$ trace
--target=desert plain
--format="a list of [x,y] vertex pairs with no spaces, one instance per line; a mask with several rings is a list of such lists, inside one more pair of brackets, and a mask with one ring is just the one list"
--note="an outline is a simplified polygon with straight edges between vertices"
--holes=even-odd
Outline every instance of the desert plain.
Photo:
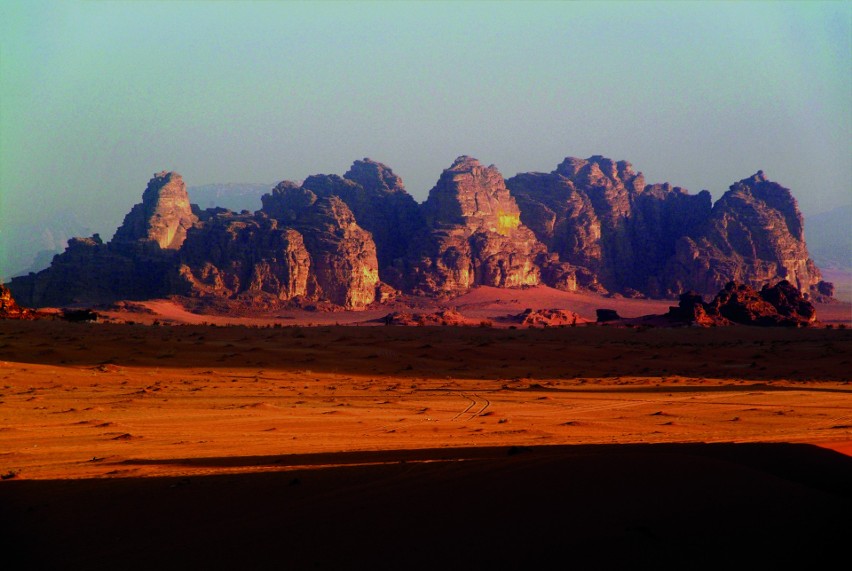
[[668,568],[801,562],[820,566],[846,550],[852,529],[852,316],[848,302],[818,306],[821,328],[579,326],[526,328],[502,319],[527,307],[567,307],[593,322],[595,306],[615,308],[625,317],[664,312],[670,302],[605,298],[538,288],[515,290],[481,288],[450,303],[471,320],[470,327],[383,326],[386,308],[357,312],[282,312],[267,316],[219,317],[192,313],[167,299],[104,312],[105,322],[0,321],[0,500],[4,560],[33,568],[279,568],[303,569],[616,568],[653,564]]

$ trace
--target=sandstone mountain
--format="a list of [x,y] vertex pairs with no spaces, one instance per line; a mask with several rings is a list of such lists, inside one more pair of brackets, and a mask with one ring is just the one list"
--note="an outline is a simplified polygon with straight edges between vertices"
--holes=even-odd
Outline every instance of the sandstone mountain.
[[551,174],[527,173],[510,178],[506,183],[521,207],[521,218],[559,258],[589,272],[578,271],[580,285],[631,295],[671,297],[690,289],[712,295],[732,279],[758,287],[776,279],[787,279],[816,298],[831,297],[832,287],[824,282],[808,254],[803,235],[803,220],[790,190],[767,180],[762,172],[736,183],[714,206],[707,190],[692,196],[683,189],[666,184],[645,185],[642,174],[634,172],[630,164],[595,156],[585,160],[567,157]]
[[427,229],[420,241],[414,243],[409,255],[408,280],[406,285],[414,292],[428,295],[457,293],[478,285],[501,287],[533,286],[541,283],[541,266],[548,261],[547,249],[521,221],[519,208],[506,186],[503,178],[495,166],[484,167],[472,157],[460,156],[441,176],[422,207]]
[[116,232],[112,242],[119,243],[133,243],[146,241],[155,242],[160,248],[168,250],[178,250],[185,239],[187,231],[197,220],[192,210],[184,181],[178,173],[162,171],[152,178],[143,194],[142,202],[134,206],[125,218],[123,223]]
[[463,155],[442,173],[423,205],[415,202],[390,167],[369,159],[357,160],[344,175],[312,175],[301,183],[283,181],[261,198],[261,210],[236,213],[223,208],[202,209],[190,204],[183,180],[176,172],[156,173],[109,243],[97,236],[72,239],[46,270],[13,279],[8,288],[22,304],[33,307],[102,303],[176,295],[236,301],[263,306],[324,303],[356,310],[401,293],[443,297],[457,295],[477,286],[521,287],[545,284],[565,290],[584,289],[633,296],[674,297],[689,290],[711,296],[732,279],[756,289],[784,278],[815,300],[831,297],[832,285],[824,283],[805,246],[802,217],[790,190],[768,180],[762,172],[734,184],[714,206],[707,190],[694,195],[668,184],[648,185],[629,163],[596,156],[587,159],[567,158],[551,173],[521,173],[505,181],[497,168]]
[[801,290],[819,296],[831,296],[831,288],[821,282],[820,272],[809,257],[804,238],[803,219],[790,190],[770,181],[761,170],[751,177],[735,183],[713,207],[705,222],[677,240],[675,256],[670,260],[663,274],[663,280],[675,291],[689,289],[706,292],[721,288],[732,280],[759,287],[780,277],[787,280]]

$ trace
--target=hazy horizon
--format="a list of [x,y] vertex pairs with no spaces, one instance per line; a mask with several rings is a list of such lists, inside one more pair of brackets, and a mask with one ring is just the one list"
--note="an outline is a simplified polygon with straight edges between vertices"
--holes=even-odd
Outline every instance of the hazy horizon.
[[9,2],[0,3],[0,277],[7,278],[13,253],[34,238],[26,233],[63,213],[108,238],[140,196],[152,174],[162,170],[180,171],[189,187],[217,183],[267,183],[325,173],[343,174],[354,160],[369,156],[390,166],[419,203],[457,155],[467,154],[498,167],[506,179],[521,171],[551,171],[567,156],[601,155],[631,162],[649,183],[669,182],[695,193],[707,188],[717,200],[731,184],[762,169],[769,178],[791,189],[806,216],[852,203],[852,2],[731,3],[387,2],[188,2]]

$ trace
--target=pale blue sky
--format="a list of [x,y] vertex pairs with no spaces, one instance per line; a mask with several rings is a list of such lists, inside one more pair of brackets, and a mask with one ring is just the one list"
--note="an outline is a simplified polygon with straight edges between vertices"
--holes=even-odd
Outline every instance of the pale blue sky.
[[419,202],[456,155],[467,154],[497,165],[506,178],[522,171],[551,171],[566,156],[602,155],[630,161],[651,182],[670,182],[696,192],[708,188],[716,199],[734,182],[762,169],[772,179],[792,189],[806,215],[852,202],[852,2],[727,3],[509,2],[45,2],[2,0],[0,4],[0,270],[27,226],[37,227],[59,211],[72,211],[93,230],[108,238],[157,170],[178,170],[190,186],[216,182],[273,182],[321,173],[344,173],[354,159],[369,157],[390,164]]

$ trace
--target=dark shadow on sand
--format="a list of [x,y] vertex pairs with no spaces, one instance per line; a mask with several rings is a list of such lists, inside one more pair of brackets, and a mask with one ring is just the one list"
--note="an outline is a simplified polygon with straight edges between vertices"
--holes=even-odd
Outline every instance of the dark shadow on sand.
[[[663,444],[409,450],[259,457],[184,459],[167,462],[210,469],[211,475],[199,476],[36,481],[10,480],[0,483],[0,536],[4,541],[4,561],[30,568],[143,569],[461,569],[678,568],[743,567],[781,564],[826,568],[831,557],[844,554],[848,542],[852,504],[852,458],[814,446],[790,444]],[[282,467],[264,472],[216,474],[216,468],[254,467]],[[137,465],[167,463],[154,459],[137,461]]]
[[159,327],[111,324],[72,324],[60,322],[0,322],[0,360],[74,367],[91,367],[109,375],[109,367],[130,367],[234,369],[392,376],[400,378],[510,379],[643,378],[678,377],[764,381],[777,379],[847,381],[852,354],[852,330],[841,330],[738,327],[703,329],[655,329],[644,331],[620,328],[559,328],[515,330],[459,327],[289,327],[277,329],[197,326]]

